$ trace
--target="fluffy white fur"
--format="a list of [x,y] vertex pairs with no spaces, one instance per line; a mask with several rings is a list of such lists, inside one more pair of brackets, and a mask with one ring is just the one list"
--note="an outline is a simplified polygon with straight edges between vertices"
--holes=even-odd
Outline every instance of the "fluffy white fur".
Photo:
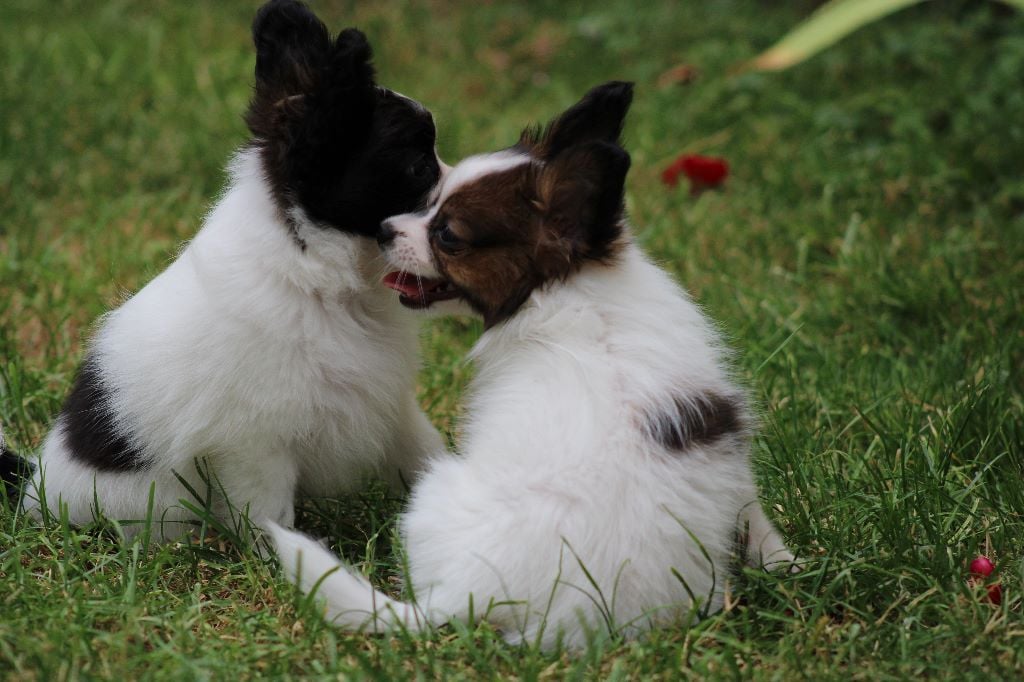
[[147,466],[132,472],[100,472],[74,458],[67,449],[60,419],[46,440],[26,506],[37,511],[43,499],[53,513],[64,507],[72,523],[88,522],[98,513],[114,519],[145,519],[150,489],[154,485],[153,519],[164,522],[161,535],[173,538],[183,530],[173,522],[193,518],[178,500],[199,504],[176,479],[176,472],[203,494],[207,489],[196,468],[204,465],[227,497],[215,496],[215,511],[225,518],[240,510],[254,518],[292,524],[296,492],[320,497],[350,490],[366,475],[384,468],[396,487],[415,473],[424,455],[442,448],[441,440],[416,403],[414,385],[418,365],[416,316],[398,305],[379,284],[382,263],[372,240],[312,225],[298,209],[291,216],[307,249],[299,251],[271,198],[255,149],[242,151],[231,166],[232,182],[200,231],[169,268],[102,320],[92,348],[120,425],[134,434]]
[[[760,566],[794,559],[761,508],[750,463],[748,434],[736,434],[678,452],[663,447],[650,437],[648,416],[663,408],[666,395],[681,393],[694,402],[709,394],[743,395],[729,377],[717,332],[687,295],[633,244],[625,244],[612,265],[592,262],[564,281],[540,287],[510,319],[487,330],[471,353],[477,364],[457,456],[439,453],[415,487],[401,526],[416,605],[398,603],[377,592],[312,540],[270,525],[285,570],[307,591],[328,571],[318,593],[327,600],[328,616],[345,628],[411,627],[473,617],[489,620],[510,640],[553,646],[560,632],[570,648],[584,645],[588,630],[611,626],[627,635],[686,618],[692,609],[719,609],[738,534],[748,527],[748,561]],[[391,222],[400,228],[389,253],[396,267],[429,276],[437,275],[426,244],[428,215],[408,215]],[[509,165],[505,154],[492,161],[479,157],[451,172],[443,192],[462,179]]]

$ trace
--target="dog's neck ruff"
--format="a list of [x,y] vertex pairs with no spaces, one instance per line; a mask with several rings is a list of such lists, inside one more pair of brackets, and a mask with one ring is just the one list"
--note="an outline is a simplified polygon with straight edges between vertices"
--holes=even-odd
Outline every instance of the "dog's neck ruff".
[[343,297],[362,294],[379,295],[378,284],[383,265],[373,240],[316,224],[297,206],[290,207],[284,215],[274,202],[257,147],[240,150],[230,165],[230,184],[224,195],[207,218],[206,223],[187,250],[203,271],[213,273],[219,270],[223,277],[258,280],[261,287],[275,282],[309,295]]
[[[588,327],[598,317],[605,318],[605,313],[650,314],[643,304],[662,305],[665,293],[677,294],[678,288],[650,263],[641,250],[630,241],[625,241],[611,262],[589,261],[563,281],[551,281],[539,286],[510,318],[486,330],[470,353],[475,360],[484,357],[494,345],[507,347],[538,342],[559,342],[580,333],[590,336],[593,330]],[[663,302],[673,307],[670,297]]]
[[[589,261],[564,281],[553,281],[536,289],[513,316],[484,332],[470,353],[480,367],[505,363],[518,352],[542,346],[568,356],[621,342],[635,349],[649,348],[651,355],[626,353],[627,361],[641,371],[652,364],[654,356],[675,363],[681,355],[688,355],[696,373],[700,375],[700,367],[717,367],[718,335],[686,293],[670,276],[651,262],[636,244],[628,241],[621,245],[613,261]],[[675,372],[666,365],[665,372]]]

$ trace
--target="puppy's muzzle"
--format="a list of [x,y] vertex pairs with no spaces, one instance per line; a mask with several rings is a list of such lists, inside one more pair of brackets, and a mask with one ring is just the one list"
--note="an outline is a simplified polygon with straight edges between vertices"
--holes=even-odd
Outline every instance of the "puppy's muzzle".
[[386,220],[381,223],[381,225],[377,235],[377,242],[379,247],[383,248],[392,243],[398,234],[393,224],[390,220]]

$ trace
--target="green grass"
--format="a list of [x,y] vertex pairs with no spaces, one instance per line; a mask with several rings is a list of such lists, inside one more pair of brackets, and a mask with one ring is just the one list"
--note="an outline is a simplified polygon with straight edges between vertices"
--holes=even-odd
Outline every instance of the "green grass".
[[[732,339],[738,369],[760,400],[764,425],[755,453],[764,499],[793,548],[809,560],[803,574],[779,579],[749,570],[738,579],[730,609],[686,630],[663,630],[632,644],[601,636],[579,658],[507,647],[490,628],[453,627],[426,638],[377,638],[339,634],[252,552],[212,542],[202,547],[122,545],[112,533],[50,525],[43,530],[0,510],[0,677],[5,679],[335,677],[679,678],[1009,678],[1024,666],[1024,476],[1024,17],[996,3],[928,2],[857,34],[791,72],[733,76],[730,67],[757,54],[811,10],[814,3],[696,2],[491,4],[379,0],[373,3],[315,3],[332,27],[361,25],[375,44],[382,82],[420,99],[436,112],[445,159],[508,145],[527,122],[547,119],[599,81],[622,77],[639,83],[626,135],[634,162],[628,185],[628,205],[641,242],[691,290]],[[96,317],[161,270],[198,225],[223,183],[224,162],[246,136],[241,119],[251,84],[250,3],[8,2],[0,10],[0,417],[13,446],[36,449],[61,401]],[[392,543],[398,501],[371,494],[308,505],[300,520],[386,583],[396,574]],[[473,322],[434,323],[426,330],[422,398],[436,424],[453,431],[469,368],[460,359],[480,330]],[[725,191],[694,198],[659,183],[660,169],[684,149],[728,157],[733,170]],[[1001,607],[984,603],[965,584],[966,563],[981,551],[994,557],[1005,589]],[[690,85],[658,87],[658,75],[678,62],[696,66],[700,77]]]

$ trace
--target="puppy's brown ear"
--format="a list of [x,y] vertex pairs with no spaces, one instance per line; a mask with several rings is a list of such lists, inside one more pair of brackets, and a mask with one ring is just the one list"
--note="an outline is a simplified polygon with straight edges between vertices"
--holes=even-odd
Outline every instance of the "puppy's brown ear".
[[630,158],[627,152],[617,145],[604,142],[589,142],[566,149],[540,171],[537,183],[537,193],[543,213],[543,227],[548,239],[561,245],[561,250],[572,265],[579,265],[583,259],[603,259],[612,255],[622,230],[624,183],[630,164]]
[[520,145],[530,149],[538,159],[551,160],[570,147],[596,141],[619,144],[624,121],[632,100],[633,84],[628,82],[611,81],[590,90],[582,99],[551,122],[542,134],[535,129],[527,129],[521,136]]

